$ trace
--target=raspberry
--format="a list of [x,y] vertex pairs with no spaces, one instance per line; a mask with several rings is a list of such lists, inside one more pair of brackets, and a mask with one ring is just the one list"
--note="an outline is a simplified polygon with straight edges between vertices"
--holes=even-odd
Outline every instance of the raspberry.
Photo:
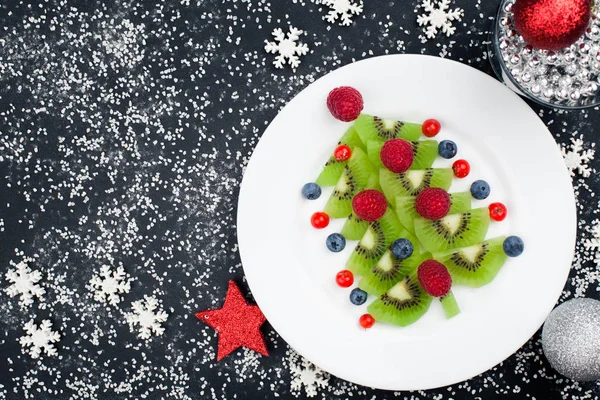
[[438,188],[425,188],[420,192],[415,201],[415,208],[418,214],[427,219],[432,220],[437,220],[446,216],[450,209],[451,203],[449,194],[444,189]]
[[402,173],[409,169],[414,160],[414,153],[411,144],[405,140],[401,139],[392,139],[385,142],[380,152],[380,157],[382,162],[386,168],[395,173]]
[[417,271],[418,279],[425,292],[434,297],[440,297],[445,295],[450,291],[452,283],[451,277],[446,267],[441,263],[434,260],[426,260],[419,266]]
[[354,121],[360,114],[363,108],[363,102],[362,95],[354,88],[347,86],[343,86],[333,89],[329,94],[327,100],[327,106],[332,115],[337,119],[346,122]]
[[377,190],[370,189],[368,190],[364,190],[355,195],[352,201],[352,205],[354,213],[363,220],[370,222],[377,220],[384,215],[387,209],[387,202],[384,195]]

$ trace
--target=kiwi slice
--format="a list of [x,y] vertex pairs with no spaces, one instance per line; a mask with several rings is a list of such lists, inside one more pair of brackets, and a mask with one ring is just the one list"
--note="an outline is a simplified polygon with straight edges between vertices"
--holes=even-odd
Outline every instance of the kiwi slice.
[[362,219],[352,212],[344,224],[340,233],[347,239],[352,240],[358,240],[362,238],[366,231],[369,225],[369,222]]
[[[420,217],[415,209],[415,204],[416,196],[400,196],[396,198],[394,205],[392,204],[396,209],[398,217],[401,223],[410,233],[414,233],[414,219]],[[450,193],[451,206],[449,212],[449,214],[459,213],[467,211],[471,209],[471,193],[468,191],[464,192]]]
[[[348,218],[345,223],[340,233],[347,239],[352,240],[360,240],[368,228],[369,222],[364,220],[356,215],[353,211]],[[375,189],[381,191],[378,181],[379,177],[377,173],[373,173],[369,178],[365,189]]]
[[455,284],[464,285],[474,287],[480,287],[489,283],[493,280],[505,262],[507,257],[503,250],[503,243],[506,237],[497,237],[469,247],[433,254],[433,258],[445,265],[450,273]]
[[397,196],[416,196],[423,188],[432,187],[442,188],[448,190],[451,185],[453,174],[452,169],[448,168],[431,168],[420,170],[410,170],[403,173],[396,174],[382,167],[379,171],[379,182],[383,192],[390,204],[394,206]]
[[[359,288],[371,294],[378,296],[384,293],[407,275],[413,272],[425,258],[419,252],[417,248],[411,256],[404,260],[400,260],[395,257],[389,249],[383,255],[361,279],[359,283]],[[413,243],[417,244],[416,239],[406,231],[400,234],[400,238],[407,238]]]
[[[317,184],[324,187],[336,185],[343,171],[344,167],[348,161],[338,161],[332,155],[325,165],[322,171],[316,181]],[[357,134],[355,128],[350,127],[342,137],[338,143],[338,145],[344,144],[353,149],[357,147],[365,150],[366,148]]]
[[352,207],[351,202],[354,195],[364,188],[369,182],[376,178],[371,178],[375,170],[373,168],[363,150],[356,147],[346,165],[332,193],[325,206],[324,210],[331,218],[346,218],[352,211]]
[[401,326],[406,326],[412,324],[424,315],[428,310],[432,300],[432,297],[425,293],[420,285],[415,271],[395,285],[368,306],[368,312],[373,316],[376,321],[385,322]]
[[420,124],[409,123],[400,121],[391,120],[365,114],[361,114],[355,121],[354,126],[358,135],[364,144],[371,140],[384,141],[395,138],[401,138],[410,141],[418,140],[422,132],[422,128]]
[[[411,169],[423,169],[430,168],[438,155],[438,142],[434,140],[424,140],[422,141],[411,141],[410,143],[412,147],[414,155],[414,160],[410,168]],[[377,168],[385,168],[380,157],[380,152],[385,142],[371,140],[367,144],[367,154],[372,164]]]
[[488,208],[478,208],[466,212],[460,213],[450,214],[439,220],[434,221],[421,218],[416,218],[414,221],[415,234],[422,245],[429,252],[434,253],[443,251],[454,248],[470,246],[483,241],[487,232],[490,220]]
[[438,155],[438,142],[435,140],[425,140],[421,141],[410,141],[413,151],[414,155],[414,159],[413,163],[409,169],[423,169],[430,168],[433,164]]
[[445,313],[446,317],[449,319],[455,316],[460,313],[460,309],[454,296],[451,289],[447,294],[439,298],[441,304]]
[[368,272],[375,263],[381,258],[392,242],[398,238],[402,230],[394,210],[389,207],[384,215],[376,221],[370,223],[365,233],[351,254],[345,267],[357,275],[363,275]]

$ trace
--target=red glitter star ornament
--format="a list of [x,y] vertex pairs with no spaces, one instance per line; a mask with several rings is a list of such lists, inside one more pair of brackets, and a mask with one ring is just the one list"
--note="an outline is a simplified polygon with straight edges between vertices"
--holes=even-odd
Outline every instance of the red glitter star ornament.
[[242,294],[234,281],[230,280],[225,301],[221,309],[203,311],[196,313],[196,317],[213,328],[219,333],[217,361],[219,361],[238,348],[244,346],[268,357],[268,352],[260,328],[266,319],[262,312],[257,305],[249,305],[244,298]]

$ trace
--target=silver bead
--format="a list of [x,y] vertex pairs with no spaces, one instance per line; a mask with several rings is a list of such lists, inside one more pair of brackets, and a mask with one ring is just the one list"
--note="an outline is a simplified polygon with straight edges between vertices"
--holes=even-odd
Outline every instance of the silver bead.
[[558,60],[558,58],[557,54],[553,51],[548,51],[545,55],[545,59],[548,64],[556,64]]
[[569,94],[566,88],[559,88],[555,93],[556,98],[562,100],[566,99],[569,95]]
[[580,99],[581,95],[580,91],[576,89],[572,92],[571,92],[569,96],[571,100],[576,102],[577,101]]

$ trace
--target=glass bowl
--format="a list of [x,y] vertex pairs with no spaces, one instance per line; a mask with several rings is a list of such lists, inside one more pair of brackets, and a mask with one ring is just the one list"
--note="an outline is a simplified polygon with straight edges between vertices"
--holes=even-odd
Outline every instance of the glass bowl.
[[569,47],[556,51],[538,49],[526,43],[514,26],[512,8],[515,0],[502,0],[495,18],[488,45],[488,55],[494,71],[500,80],[518,94],[545,106],[562,109],[580,109],[600,105],[600,22],[594,6],[590,23],[585,34]]

